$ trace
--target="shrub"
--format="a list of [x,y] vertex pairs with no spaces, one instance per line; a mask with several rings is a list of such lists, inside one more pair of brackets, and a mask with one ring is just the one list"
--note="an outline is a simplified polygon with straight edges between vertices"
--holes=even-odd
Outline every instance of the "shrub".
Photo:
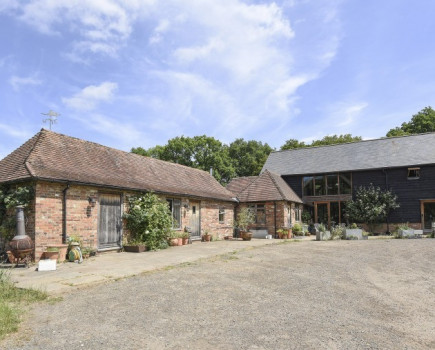
[[146,244],[148,249],[152,250],[163,249],[167,247],[167,240],[172,228],[172,217],[168,208],[168,204],[153,193],[148,193],[136,196],[132,196],[128,198],[129,208],[127,213],[123,216],[126,221],[126,226],[129,232],[128,242],[142,242]]
[[304,234],[302,228],[302,226],[298,223],[294,223],[292,227],[292,231],[294,235],[299,236]]
[[339,226],[334,226],[331,230],[331,239],[343,239],[345,234],[345,227]]
[[302,220],[302,222],[307,223],[305,224],[309,224],[311,221],[311,214],[307,211],[303,211],[301,216]]
[[245,207],[240,210],[237,216],[237,219],[234,224],[236,228],[240,229],[242,231],[247,231],[249,226],[255,222],[255,214],[249,208]]

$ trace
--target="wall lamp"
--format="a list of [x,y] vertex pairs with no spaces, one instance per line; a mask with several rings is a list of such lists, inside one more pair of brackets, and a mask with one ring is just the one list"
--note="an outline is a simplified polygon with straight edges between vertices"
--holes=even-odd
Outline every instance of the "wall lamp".
[[89,197],[88,200],[90,206],[95,207],[96,203],[96,199],[92,197]]

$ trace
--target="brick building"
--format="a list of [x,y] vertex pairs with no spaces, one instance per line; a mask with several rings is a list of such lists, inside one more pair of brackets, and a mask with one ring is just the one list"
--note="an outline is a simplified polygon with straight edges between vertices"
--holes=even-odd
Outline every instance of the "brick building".
[[123,227],[122,215],[126,207],[128,196],[142,192],[153,192],[165,199],[174,218],[174,230],[181,230],[188,226],[192,231],[192,237],[199,238],[202,230],[207,230],[216,236],[232,235],[235,199],[233,194],[223,187],[207,172],[180,165],[129,153],[43,129],[16,150],[0,161],[0,184],[16,186],[27,184],[33,185],[35,192],[35,200],[30,204],[31,212],[27,219],[26,230],[35,242],[35,261],[39,260],[46,247],[65,243],[69,235],[80,236],[85,245],[101,250],[116,250],[122,247]]
[[302,201],[280,176],[267,170],[257,176],[253,176],[236,178],[230,181],[226,188],[235,194],[239,202],[236,208],[236,215],[244,207],[248,207],[252,209],[255,214],[255,224],[251,225],[250,230],[254,235],[254,237],[264,237],[267,233],[275,236],[278,229],[285,227],[290,227],[297,222],[301,223]]

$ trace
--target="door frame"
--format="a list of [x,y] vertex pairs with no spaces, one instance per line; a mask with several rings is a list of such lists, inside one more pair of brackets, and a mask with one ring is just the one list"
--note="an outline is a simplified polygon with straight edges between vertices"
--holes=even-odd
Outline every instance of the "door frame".
[[[106,191],[108,192],[98,192],[97,197],[98,195],[98,200],[97,229],[97,233],[96,237],[97,243],[97,250],[99,251],[114,250],[122,248],[123,234],[123,223],[122,218],[124,210],[124,193]],[[100,228],[101,222],[100,224],[101,212],[101,196],[104,195],[114,195],[119,196],[120,200],[120,225],[119,240],[117,246],[110,247],[106,248],[101,248],[99,238],[100,240]]]
[[435,203],[435,199],[423,199],[425,200],[420,200],[421,224],[423,226],[421,226],[424,232],[430,232],[433,230],[431,229],[425,229],[424,222],[425,224],[424,209],[424,204],[427,203]]
[[[198,225],[198,235],[192,236],[191,235],[191,239],[196,240],[200,240],[201,238],[201,201],[199,200],[190,200],[189,206],[190,204],[190,209],[193,213],[193,208],[192,201],[195,205],[197,202],[197,207]],[[192,218],[192,216],[190,216],[189,221],[189,227],[192,225],[190,225]]]
[[314,209],[315,219],[315,223],[318,223],[318,204],[326,204],[327,206],[327,218],[328,216],[327,223],[329,228],[330,224],[330,202],[328,201],[318,201],[314,202]]

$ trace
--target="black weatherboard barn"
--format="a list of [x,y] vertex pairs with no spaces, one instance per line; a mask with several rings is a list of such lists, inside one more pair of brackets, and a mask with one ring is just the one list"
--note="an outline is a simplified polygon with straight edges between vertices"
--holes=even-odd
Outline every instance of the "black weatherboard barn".
[[321,147],[315,147],[281,151],[271,153],[263,168],[280,175],[303,201],[306,209],[310,210],[315,222],[331,224],[345,222],[343,215],[347,201],[351,198],[359,186],[367,186],[371,183],[376,186],[393,191],[398,197],[400,207],[392,212],[389,217],[390,223],[409,223],[416,228],[431,229],[431,224],[435,219],[435,133],[428,133],[416,135],[372,140]]

